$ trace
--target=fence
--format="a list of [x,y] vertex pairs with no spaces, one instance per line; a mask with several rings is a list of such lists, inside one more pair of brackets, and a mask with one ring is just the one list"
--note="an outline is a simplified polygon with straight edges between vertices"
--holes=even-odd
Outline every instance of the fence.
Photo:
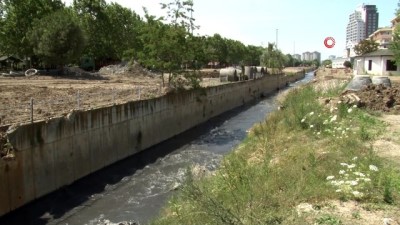
[[132,101],[157,97],[162,94],[162,87],[158,85],[156,86],[135,86],[134,88],[116,89],[99,89],[94,91],[93,89],[78,89],[75,93],[67,92],[60,96],[48,96],[43,98],[35,97],[16,97],[11,100],[5,101],[0,106],[0,126],[14,124],[28,123],[38,120],[43,120],[58,116],[66,115],[72,110],[83,110]]

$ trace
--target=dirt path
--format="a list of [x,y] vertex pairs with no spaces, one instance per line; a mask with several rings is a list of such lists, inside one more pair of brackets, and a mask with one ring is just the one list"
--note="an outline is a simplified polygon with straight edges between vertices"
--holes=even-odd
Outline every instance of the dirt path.
[[387,123],[387,128],[383,135],[377,140],[373,143],[373,147],[375,151],[376,151],[378,155],[383,157],[394,163],[394,164],[400,168],[400,115],[383,115],[380,119]]

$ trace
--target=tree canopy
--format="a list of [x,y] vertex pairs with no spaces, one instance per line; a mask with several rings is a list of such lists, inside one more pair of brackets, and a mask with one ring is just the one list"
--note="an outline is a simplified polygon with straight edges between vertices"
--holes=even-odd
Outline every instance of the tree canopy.
[[269,68],[273,68],[274,72],[281,72],[281,71],[284,67],[287,61],[287,59],[285,55],[278,49],[275,47],[277,46],[271,43],[268,43],[268,46],[264,51],[261,57],[261,64]]
[[71,6],[65,6],[61,0],[2,0],[0,4],[0,53],[8,55],[13,55],[23,59],[31,58],[48,65],[59,65],[64,63],[79,62],[79,58],[89,58],[96,62],[97,68],[108,63],[112,63],[124,60],[133,60],[137,61],[147,68],[169,73],[175,73],[187,68],[197,69],[206,66],[210,62],[214,62],[220,66],[239,65],[260,65],[260,58],[263,54],[267,64],[277,68],[285,66],[299,65],[301,63],[290,57],[284,55],[274,47],[266,49],[260,46],[246,45],[239,41],[222,37],[220,34],[205,36],[195,34],[198,28],[193,17],[194,7],[193,0],[172,0],[160,6],[167,15],[157,17],[146,13],[143,18],[133,11],[114,2],[109,3],[105,0],[74,0]]
[[[399,25],[398,23],[393,32],[393,39],[390,45],[389,44],[389,49],[393,52],[396,64],[399,66],[400,66],[400,23]],[[395,12],[396,16],[400,16],[400,0],[397,5],[398,5],[398,7]]]
[[78,24],[75,20],[73,14],[70,10],[60,10],[42,18],[42,19],[36,21],[32,29],[28,34],[27,38],[30,44],[33,48],[33,53],[42,59],[44,63],[58,65],[62,67],[65,64],[71,62],[79,57],[84,47],[84,39],[82,31]]
[[365,40],[360,41],[354,48],[355,53],[358,55],[364,55],[364,54],[376,51],[378,48],[379,44],[374,41],[369,39],[365,39]]
[[32,29],[36,21],[64,7],[64,5],[61,0],[4,0],[0,2],[0,14],[1,18],[0,27],[0,52],[9,55],[16,55],[22,58],[33,56],[33,52],[28,40],[27,35]]

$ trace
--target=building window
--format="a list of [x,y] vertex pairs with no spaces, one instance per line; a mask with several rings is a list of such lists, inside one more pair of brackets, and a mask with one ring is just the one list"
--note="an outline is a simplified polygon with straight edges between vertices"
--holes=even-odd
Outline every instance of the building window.
[[369,60],[368,63],[368,70],[371,71],[372,69],[372,60]]
[[395,61],[389,60],[387,60],[386,63],[386,71],[397,71],[397,65],[396,65]]

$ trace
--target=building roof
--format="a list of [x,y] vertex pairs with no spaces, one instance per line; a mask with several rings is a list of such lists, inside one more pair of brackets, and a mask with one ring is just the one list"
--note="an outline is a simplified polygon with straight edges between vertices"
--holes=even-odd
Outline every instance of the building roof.
[[392,28],[390,27],[382,27],[384,28],[380,28],[376,30],[376,31],[369,35],[369,38],[371,38],[378,34],[378,33],[385,32],[392,32]]
[[379,49],[376,51],[372,52],[364,54],[365,55],[357,56],[358,57],[363,57],[384,56],[394,56],[393,52],[389,49]]

